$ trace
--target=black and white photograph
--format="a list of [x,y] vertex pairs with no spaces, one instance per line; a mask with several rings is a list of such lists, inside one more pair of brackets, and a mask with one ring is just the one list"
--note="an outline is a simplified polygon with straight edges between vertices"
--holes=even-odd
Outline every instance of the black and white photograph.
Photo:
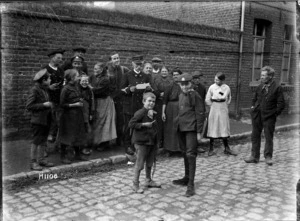
[[1,22],[1,104],[2,108],[1,165],[2,183],[1,220],[6,221],[300,221],[300,24],[300,1],[118,1],[64,1],[4,1],[0,2]]

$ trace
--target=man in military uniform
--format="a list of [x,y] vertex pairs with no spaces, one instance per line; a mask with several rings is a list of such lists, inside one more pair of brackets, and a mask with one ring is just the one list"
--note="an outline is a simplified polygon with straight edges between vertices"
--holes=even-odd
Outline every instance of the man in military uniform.
[[[142,72],[143,64],[143,56],[133,56],[132,59],[132,63],[133,69],[123,75],[121,86],[123,92],[124,98],[123,102],[124,124],[124,144],[126,149],[126,153],[133,156],[134,152],[133,148],[131,145],[131,141],[130,130],[128,124],[135,112],[143,107],[142,98],[143,100],[143,93],[147,91],[153,91],[150,85],[151,80],[151,76],[146,74]],[[146,85],[148,82],[149,86]]]
[[[72,69],[73,68],[72,65],[72,58],[76,57],[77,56],[81,57],[81,58],[84,58],[84,55],[86,53],[86,49],[82,47],[78,47],[73,49],[74,53],[74,54],[71,59],[65,62],[62,66],[62,67],[64,71],[68,69]],[[83,60],[85,59],[83,59],[82,63],[82,67],[81,69],[87,76],[88,74],[88,70],[87,63]]]
[[64,70],[58,66],[61,64],[63,56],[65,50],[61,49],[57,49],[52,51],[51,50],[48,54],[48,58],[49,56],[50,60],[49,64],[44,67],[50,75],[51,82],[49,94],[50,96],[50,100],[53,104],[52,113],[52,119],[51,121],[49,134],[47,140],[51,142],[54,142],[57,134],[59,119],[60,111],[59,105],[60,99],[60,94],[63,86],[64,78]]
[[108,69],[108,74],[110,78],[112,92],[111,90],[111,96],[113,100],[115,105],[116,114],[116,118],[117,140],[117,145],[122,145],[122,140],[124,123],[123,112],[122,99],[123,97],[121,87],[122,80],[124,73],[126,73],[130,70],[126,67],[120,65],[120,58],[118,53],[116,52],[112,52],[109,58],[109,61],[107,65]]
[[78,55],[74,56],[71,59],[71,63],[72,67],[70,68],[73,68],[77,70],[80,76],[85,75],[87,75],[86,72],[83,71],[83,67],[84,59],[82,56]]

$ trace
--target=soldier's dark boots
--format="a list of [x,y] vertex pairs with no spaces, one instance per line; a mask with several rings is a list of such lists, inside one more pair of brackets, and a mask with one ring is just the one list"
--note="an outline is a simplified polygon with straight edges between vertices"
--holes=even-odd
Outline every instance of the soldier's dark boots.
[[188,184],[189,180],[189,166],[188,159],[186,155],[184,155],[184,160],[185,172],[185,176],[182,178],[177,180],[173,180],[172,183],[175,185],[179,185],[186,186]]
[[182,178],[177,180],[173,180],[172,182],[174,185],[178,185],[187,186],[189,181],[189,178],[188,177],[184,177]]
[[189,167],[189,180],[187,186],[187,190],[185,194],[186,197],[190,197],[194,195],[195,195],[194,183],[194,179],[196,170],[196,157],[192,156],[190,156],[188,157]]

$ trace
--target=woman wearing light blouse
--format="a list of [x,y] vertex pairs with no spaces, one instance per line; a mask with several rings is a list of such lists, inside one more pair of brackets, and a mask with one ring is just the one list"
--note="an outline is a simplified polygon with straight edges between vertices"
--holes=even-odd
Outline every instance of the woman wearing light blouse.
[[205,100],[206,104],[210,106],[210,110],[208,120],[208,126],[207,137],[210,138],[210,146],[208,156],[214,155],[213,147],[214,139],[222,139],[225,147],[224,153],[228,155],[238,155],[233,152],[230,148],[228,144],[228,139],[230,136],[230,132],[229,115],[228,106],[231,101],[231,92],[229,86],[224,83],[225,77],[224,73],[218,72],[215,77],[214,81],[215,83],[209,87]]

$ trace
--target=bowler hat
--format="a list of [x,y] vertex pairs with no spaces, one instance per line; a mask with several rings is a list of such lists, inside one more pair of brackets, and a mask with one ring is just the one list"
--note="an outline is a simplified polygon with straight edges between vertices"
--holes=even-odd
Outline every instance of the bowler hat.
[[158,58],[159,57],[154,57],[151,61],[154,63],[162,63],[162,59]]
[[47,69],[45,68],[46,69],[42,69],[36,73],[33,79],[34,81],[38,81],[40,79],[47,73]]
[[74,52],[78,51],[84,53],[86,53],[86,49],[82,47],[78,47],[73,49]]
[[194,78],[198,78],[204,75],[198,71],[194,71],[192,74],[193,79]]
[[66,50],[59,48],[54,50],[53,50],[48,53],[47,56],[49,57],[56,54],[64,54],[64,53]]
[[133,62],[137,64],[142,64],[143,62],[143,56],[141,55],[137,55],[132,57],[132,62]]
[[183,73],[183,74],[179,76],[177,81],[180,82],[188,82],[192,80],[192,75],[187,73]]

